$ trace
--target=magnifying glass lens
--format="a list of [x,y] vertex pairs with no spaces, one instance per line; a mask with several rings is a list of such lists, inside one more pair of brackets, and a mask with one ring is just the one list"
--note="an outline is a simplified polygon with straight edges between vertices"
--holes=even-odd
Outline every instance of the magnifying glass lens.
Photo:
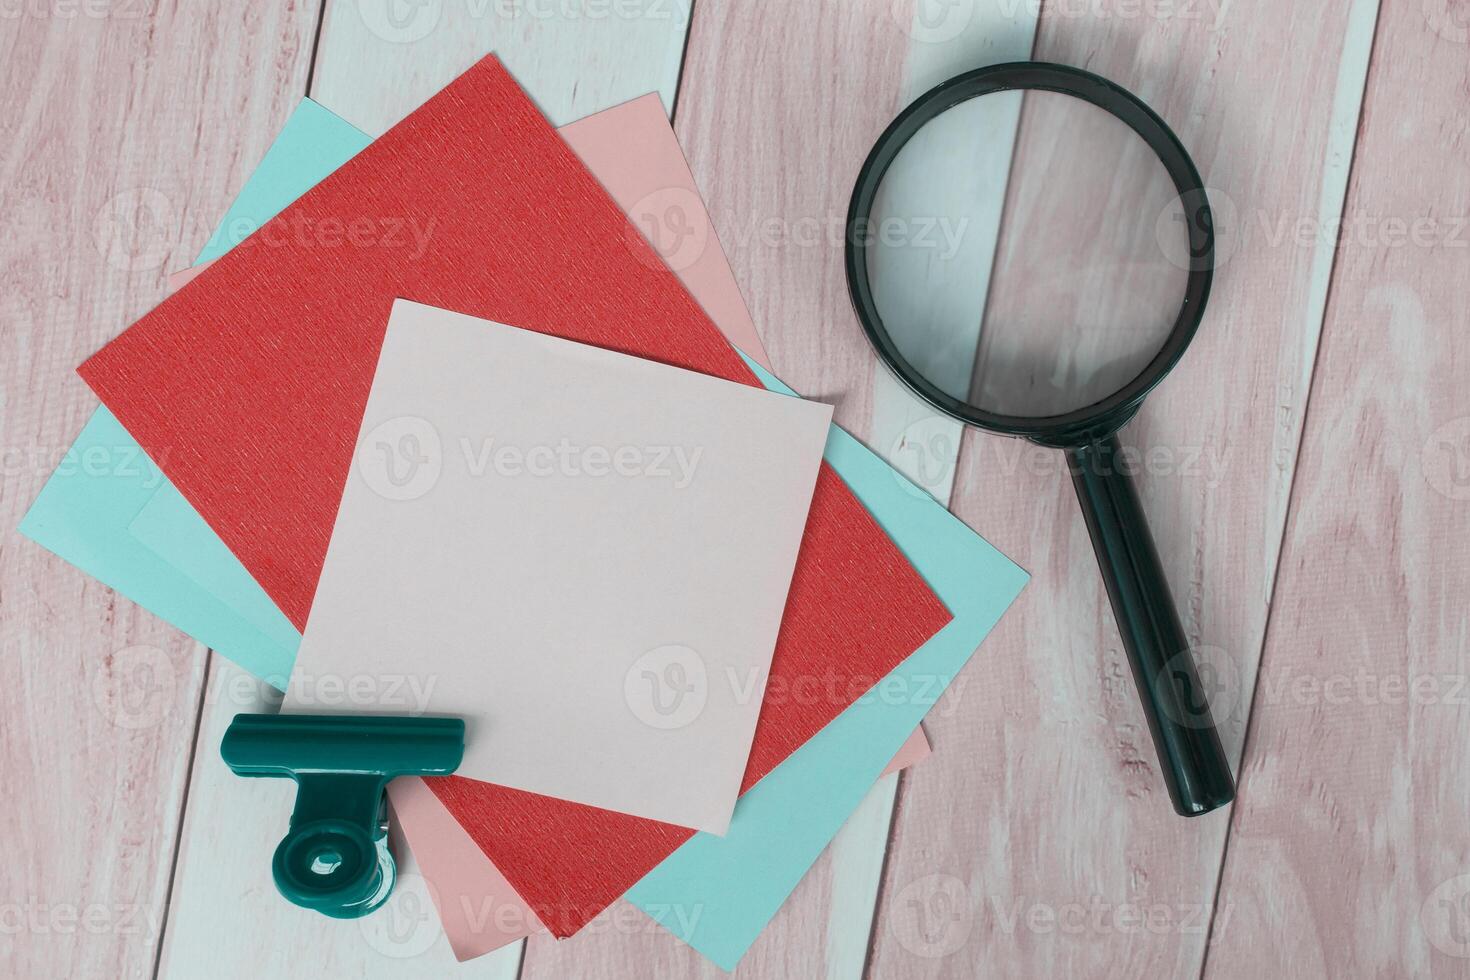
[[879,185],[869,226],[855,231],[867,237],[867,267],[877,310],[892,341],[912,371],[939,391],[982,412],[1040,419],[1075,412],[1102,401],[1142,374],[1163,347],[1181,313],[1190,269],[1190,241],[1184,202],[1159,157],[1133,129],[1110,113],[1072,95],[1039,90],[1007,90],[970,99],[932,118],[903,146]]
[[1122,448],[1116,434],[1181,355],[1202,318],[1214,270],[1214,230],[1201,180],[1184,147],[1159,116],[1123,88],[1080,69],[1036,61],[977,68],[939,84],[899,113],[877,141],[858,174],[848,216],[845,270],[856,315],[881,360],[936,410],[984,429],[1028,438],[1063,450],[1128,658],[1171,802],[1178,813],[1196,817],[1234,799],[1234,782],[1132,477],[1116,463]]

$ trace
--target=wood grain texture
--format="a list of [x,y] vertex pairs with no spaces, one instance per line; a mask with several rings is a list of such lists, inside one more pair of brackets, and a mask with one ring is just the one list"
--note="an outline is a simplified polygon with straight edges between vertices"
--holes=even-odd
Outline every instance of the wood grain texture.
[[[1022,443],[967,433],[954,495],[955,511],[1033,574],[1032,582],[985,648],[985,673],[972,669],[927,725],[939,764],[918,767],[904,780],[870,967],[875,976],[1186,976],[1197,973],[1203,958],[1227,821],[1224,813],[1186,822],[1171,812],[1088,539],[1059,456]],[[1327,159],[1343,150],[1334,89],[1354,27],[1344,6],[1245,2],[1164,17],[1158,7],[1106,3],[1087,18],[1044,7],[1036,57],[1086,67],[1129,87],[1162,114],[1189,148],[1228,221],[1219,229],[1224,247],[1211,308],[1195,346],[1124,436],[1126,445],[1152,448],[1137,475],[1187,632],[1208,669],[1220,732],[1232,757],[1239,752],[1273,576],[1320,314],[1313,291],[1324,241],[1273,237],[1277,219],[1320,218]],[[1311,48],[1282,42],[1304,30],[1303,17],[1312,22]]]
[[[0,36],[0,76],[6,96],[0,114],[0,198],[7,233],[0,245],[0,440],[5,462],[0,518],[0,717],[4,717],[0,770],[8,780],[0,822],[10,855],[0,876],[0,973],[13,977],[150,975],[166,914],[172,857],[204,669],[204,651],[158,620],[15,533],[17,523],[97,403],[72,372],[77,363],[163,296],[163,275],[191,256],[302,90],[316,11],[297,4],[260,5],[247,11],[202,4],[29,4],[8,6]],[[132,465],[122,453],[88,465]]]
[[1211,945],[1208,977],[1470,977],[1470,841],[1461,817],[1470,803],[1470,775],[1462,761],[1470,736],[1466,654],[1470,628],[1470,549],[1470,421],[1467,271],[1470,267],[1470,138],[1464,109],[1470,86],[1470,12],[1464,5],[1393,3],[1382,8],[1360,136],[1287,531],[1219,898],[1234,924]]
[[868,149],[899,106],[898,85],[909,40],[889,2],[823,0],[795,5],[716,0],[695,8],[675,128],[779,377],[805,396],[836,405],[836,422],[863,439],[870,419],[869,358],[861,337],[851,332],[842,266],[842,227],[853,182]]

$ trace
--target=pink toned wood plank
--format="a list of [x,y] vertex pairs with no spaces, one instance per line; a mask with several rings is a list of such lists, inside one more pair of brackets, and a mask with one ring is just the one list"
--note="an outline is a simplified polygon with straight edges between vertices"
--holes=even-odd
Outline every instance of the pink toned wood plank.
[[[0,85],[6,93],[0,130],[0,211],[7,215],[0,250],[0,441],[5,453],[0,546],[0,771],[6,780],[0,826],[8,851],[0,877],[0,973],[9,976],[142,976],[152,971],[164,922],[173,852],[205,663],[204,650],[12,530],[97,403],[72,372],[76,364],[163,296],[164,272],[186,263],[304,89],[315,5],[272,5],[227,14],[208,5],[139,4],[28,4],[10,8],[0,35]],[[101,465],[131,465],[122,455]]]
[[1465,109],[1470,86],[1470,21],[1464,4],[1385,4],[1380,20],[1358,148],[1282,557],[1219,900],[1233,921],[1213,942],[1206,970],[1209,977],[1470,976],[1470,839],[1463,816],[1470,802],[1470,773],[1463,760],[1470,737],[1467,652],[1470,584],[1470,337],[1470,232],[1470,138]]
[[[955,511],[1033,573],[1032,583],[986,645],[983,674],[973,669],[927,725],[936,755],[905,778],[875,933],[871,970],[874,976],[1190,976],[1203,959],[1228,813],[1183,821],[1170,808],[1087,535],[1060,457],[1036,447],[973,432],[965,440],[954,496]],[[1331,158],[1343,149],[1339,84],[1350,90],[1356,63],[1343,54],[1363,30],[1362,7],[1321,3],[1285,5],[1251,0],[1226,6],[1154,7],[1104,2],[1098,16],[1078,17],[1044,6],[1037,57],[1088,67],[1136,91],[1172,125],[1199,164],[1222,215],[1222,259],[1210,312],[1193,349],[1124,435],[1124,444],[1153,449],[1139,465],[1140,488],[1185,626],[1207,668],[1223,740],[1233,758],[1239,751],[1265,620],[1320,317],[1319,282],[1330,242],[1277,235],[1278,222],[1335,216]]]
[[864,340],[853,332],[842,266],[842,229],[853,182],[870,146],[898,108],[905,57],[911,41],[893,4],[876,0],[778,5],[741,1],[696,8],[674,124],[778,375],[803,395],[837,404],[836,422],[863,439],[870,426],[869,356]]

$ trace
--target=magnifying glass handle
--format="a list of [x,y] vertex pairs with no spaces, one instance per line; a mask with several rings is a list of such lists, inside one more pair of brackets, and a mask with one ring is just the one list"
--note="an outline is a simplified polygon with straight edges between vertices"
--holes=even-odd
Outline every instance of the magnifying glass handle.
[[1207,689],[1202,685],[1131,476],[1119,464],[1120,447],[1115,435],[1068,452],[1071,473],[1140,695],[1170,797],[1179,815],[1197,816],[1227,804],[1234,798],[1234,782],[1209,709]]

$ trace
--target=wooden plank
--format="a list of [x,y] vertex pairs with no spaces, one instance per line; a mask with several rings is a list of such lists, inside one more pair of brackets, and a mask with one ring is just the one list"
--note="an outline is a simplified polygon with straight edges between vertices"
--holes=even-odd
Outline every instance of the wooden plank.
[[[513,978],[520,969],[521,943],[462,966],[455,966],[422,883],[410,870],[386,909],[357,923],[336,923],[280,901],[269,881],[268,857],[284,828],[291,800],[289,785],[233,777],[218,757],[218,743],[235,712],[254,709],[255,687],[243,683],[244,702],[225,693],[246,680],[230,663],[215,663],[210,690],[221,692],[205,704],[174,889],[179,899],[170,922],[163,972],[183,977],[229,975],[233,963],[241,976],[255,976],[266,964],[290,975],[439,976],[450,970],[470,977]],[[550,119],[560,124],[655,90],[671,105],[688,19],[684,0],[647,0],[641,5],[602,5],[459,3],[404,5],[338,0],[326,9],[310,95],[371,134],[385,130],[487,52],[496,51]],[[254,925],[248,934],[237,928],[239,912],[248,906]],[[390,22],[382,14],[389,7],[404,17]],[[231,829],[250,838],[230,844]],[[251,955],[268,935],[270,948]],[[650,932],[658,927],[636,912]],[[622,975],[640,968],[628,961]]]
[[1470,736],[1465,654],[1470,625],[1465,602],[1470,579],[1470,424],[1467,268],[1470,153],[1463,99],[1470,86],[1470,36],[1463,5],[1429,3],[1384,5],[1377,36],[1341,246],[1333,281],[1269,629],[1218,901],[1232,913],[1229,929],[1216,928],[1205,971],[1210,977],[1470,976],[1470,844],[1459,816],[1470,803],[1470,776],[1462,761]]
[[[177,632],[13,531],[96,404],[72,368],[163,296],[163,274],[192,255],[304,85],[315,12],[295,5],[264,5],[246,12],[193,4],[11,4],[0,32],[0,77],[7,99],[0,126],[0,198],[7,229],[0,251],[0,439],[6,456],[0,515],[0,715],[5,718],[0,767],[9,779],[0,826],[11,852],[0,877],[0,972],[8,976],[143,976],[153,971],[168,898],[170,870],[205,664],[204,652]],[[88,465],[134,466],[122,455]]]
[[439,0],[411,4],[373,0],[335,0],[328,6],[310,95],[372,134],[385,130],[485,54],[495,52],[554,125],[559,126],[652,91],[659,93],[666,108],[672,107],[689,19],[689,0]]
[[[1031,571],[1034,580],[985,649],[985,673],[943,702],[928,728],[937,754],[905,780],[874,940],[872,975],[889,976],[1188,975],[1201,968],[1225,830],[1224,814],[1184,822],[1169,807],[1091,549],[1058,455],[974,432],[966,436],[954,498],[956,512]],[[1215,711],[1229,753],[1238,754],[1275,565],[1321,310],[1319,282],[1330,242],[1274,236],[1277,216],[1317,218],[1341,188],[1341,173],[1324,166],[1351,151],[1351,128],[1339,125],[1342,112],[1355,116],[1353,41],[1372,26],[1371,8],[1318,4],[1275,5],[1257,0],[1225,6],[1103,3],[1085,19],[1044,7],[1036,57],[1088,67],[1130,88],[1158,109],[1192,151],[1220,208],[1223,258],[1210,313],[1194,348],[1123,437],[1127,445],[1155,448],[1139,484],[1187,630],[1215,685]],[[1310,49],[1283,43],[1310,21],[1315,42]],[[1344,104],[1323,80],[1342,76],[1350,96]]]
[[847,306],[840,243],[847,202],[856,173],[871,144],[898,107],[898,86],[910,39],[894,19],[890,3],[825,0],[792,6],[734,0],[695,8],[675,128],[777,373],[801,394],[836,405],[836,422],[863,438],[870,416],[867,376],[872,367],[861,341],[831,320]]
[[829,847],[827,859],[817,876],[829,875],[831,880],[825,930],[825,975],[829,978],[861,978],[864,973],[874,912],[878,897],[892,816],[902,774],[895,773],[880,780],[847,822]]

